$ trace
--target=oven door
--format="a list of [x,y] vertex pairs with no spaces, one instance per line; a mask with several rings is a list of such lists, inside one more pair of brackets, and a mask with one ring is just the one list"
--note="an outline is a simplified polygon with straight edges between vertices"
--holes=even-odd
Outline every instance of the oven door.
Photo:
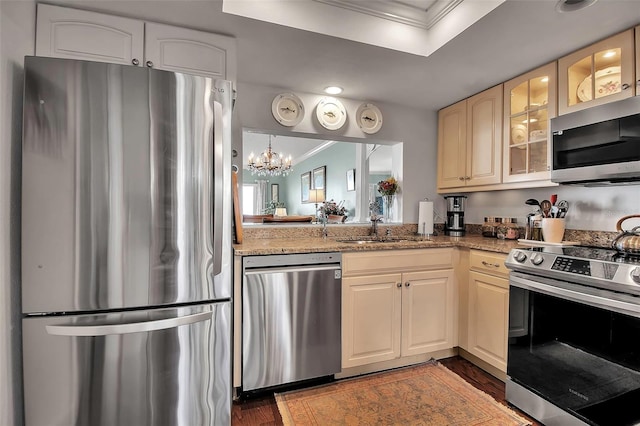
[[630,425],[640,423],[640,410],[636,409],[640,397],[640,301],[638,297],[515,272],[510,273],[510,326],[507,373],[511,381],[529,391],[532,395],[543,399],[585,422],[594,425]]

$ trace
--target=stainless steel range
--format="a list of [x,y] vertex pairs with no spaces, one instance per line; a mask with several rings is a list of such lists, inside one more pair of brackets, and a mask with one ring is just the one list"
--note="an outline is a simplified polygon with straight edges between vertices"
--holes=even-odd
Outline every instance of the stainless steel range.
[[636,406],[640,398],[640,257],[629,257],[612,250],[582,247],[512,249],[505,263],[510,270],[509,350],[508,354],[506,396],[507,400],[546,425],[640,425],[640,411]]

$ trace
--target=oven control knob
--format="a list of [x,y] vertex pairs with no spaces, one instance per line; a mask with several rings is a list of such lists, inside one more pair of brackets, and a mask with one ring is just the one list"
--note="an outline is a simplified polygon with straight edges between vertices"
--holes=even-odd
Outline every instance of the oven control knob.
[[517,252],[514,254],[514,258],[517,262],[522,263],[527,259],[527,255],[522,252]]
[[544,258],[541,254],[537,253],[535,253],[531,258],[531,263],[537,266],[538,265],[542,264],[544,260]]
[[631,272],[631,277],[633,281],[639,284],[640,284],[640,267],[635,267]]

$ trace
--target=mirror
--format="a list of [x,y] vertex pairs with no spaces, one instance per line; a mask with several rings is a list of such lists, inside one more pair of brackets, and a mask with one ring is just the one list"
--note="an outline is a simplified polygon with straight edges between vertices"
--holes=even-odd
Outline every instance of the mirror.
[[[375,141],[368,139],[360,141],[346,140],[327,140],[326,136],[313,134],[294,134],[280,135],[249,129],[243,129],[242,204],[245,224],[262,223],[265,215],[275,215],[279,222],[302,223],[314,223],[318,206],[322,206],[322,200],[334,201],[338,208],[344,207],[346,219],[340,216],[332,216],[330,223],[369,223],[370,202],[376,201],[379,206],[378,214],[383,214],[382,196],[377,191],[377,183],[391,176],[402,176],[402,142]],[[262,153],[268,151],[270,141],[273,156],[277,155],[285,159],[284,166],[291,165],[287,175],[271,176],[249,170],[250,157],[255,165]],[[400,194],[390,210],[390,222],[402,222],[402,204]]]

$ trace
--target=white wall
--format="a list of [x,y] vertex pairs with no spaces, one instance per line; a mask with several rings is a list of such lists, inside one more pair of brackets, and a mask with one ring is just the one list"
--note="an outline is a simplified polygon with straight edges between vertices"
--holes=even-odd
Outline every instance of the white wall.
[[21,135],[22,83],[23,78],[22,71],[23,55],[33,55],[35,23],[35,6],[33,2],[23,0],[13,1],[2,0],[0,4],[0,349],[0,425],[22,424],[22,410],[20,404],[21,388],[19,382],[21,369],[19,347],[20,349],[19,320],[20,300],[19,277],[19,238],[20,226],[18,214],[19,188],[19,159]]
[[[18,205],[19,199],[18,168],[11,165],[19,161],[21,126],[22,73],[23,56],[33,54],[35,24],[35,3],[31,0],[0,0],[0,425],[21,424],[19,375],[20,370],[19,335],[19,230]],[[377,103],[384,115],[384,127],[373,139],[404,142],[404,174],[402,184],[405,222],[416,222],[418,200],[428,197],[436,202],[435,209],[444,216],[444,199],[435,192],[436,161],[437,113],[383,103]],[[612,230],[617,218],[623,214],[640,212],[637,187],[606,189],[579,189],[562,187],[557,190],[558,194],[573,204],[568,216],[569,228]],[[210,2],[188,1],[146,1],[94,1],[75,4],[79,8],[85,4],[96,10],[110,10],[114,13],[180,25],[178,21],[193,22],[190,26],[204,28],[210,18],[203,12]],[[546,197],[552,189],[507,191],[469,195],[466,223],[481,223],[483,216],[494,215],[524,217],[527,207],[523,205],[525,199]],[[280,89],[244,84],[241,80],[238,85],[239,97],[235,115],[240,126],[276,131],[281,128],[271,116],[271,101]],[[342,131],[332,132],[320,128],[308,117],[300,126],[301,131],[313,133],[338,134],[354,139],[363,136],[351,119]],[[319,96],[311,94],[302,94],[310,115]],[[361,100],[342,99],[349,112],[354,113]],[[403,85],[403,81],[396,81],[390,76],[389,84]],[[281,87],[287,87],[286,75]],[[74,3],[63,0],[58,3]]]
[[[376,102],[383,115],[383,125],[381,130],[373,135],[365,135],[358,127],[354,119],[355,112],[363,100],[356,100],[339,97],[347,110],[348,118],[344,127],[336,131],[330,131],[321,127],[315,118],[315,106],[323,95],[296,92],[303,102],[306,110],[305,116],[301,123],[295,127],[295,131],[310,134],[320,134],[327,138],[333,137],[349,141],[371,141],[403,142],[403,167],[404,175],[400,175],[401,195],[403,206],[403,221],[416,223],[418,218],[418,202],[426,197],[437,200],[436,207],[444,208],[444,199],[436,196],[435,186],[436,168],[437,113],[391,104]],[[280,89],[239,83],[236,107],[241,126],[272,132],[276,134],[291,131],[276,122],[271,113],[271,104],[274,97],[283,91]],[[233,147],[243,156],[241,140],[236,139]]]

